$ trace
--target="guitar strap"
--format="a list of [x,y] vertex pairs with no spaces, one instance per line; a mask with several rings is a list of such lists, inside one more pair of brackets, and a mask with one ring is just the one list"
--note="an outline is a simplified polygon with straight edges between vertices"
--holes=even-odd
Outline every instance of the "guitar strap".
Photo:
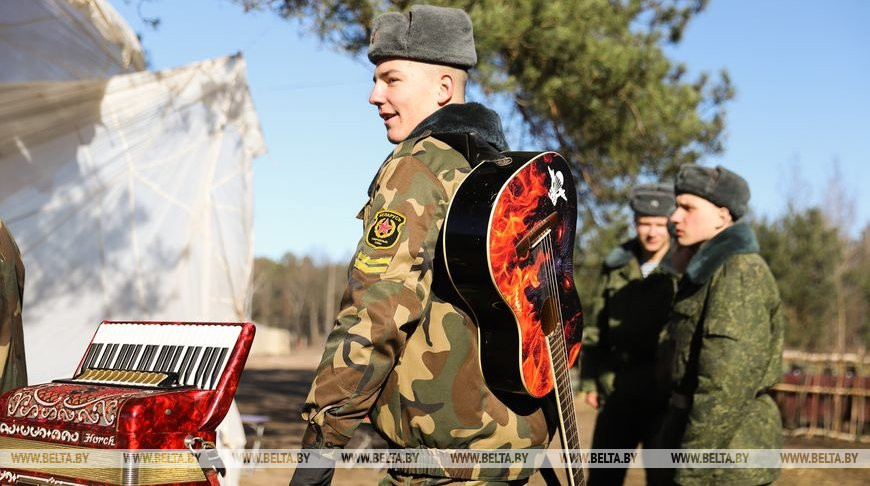
[[474,132],[467,132],[465,133],[433,133],[432,136],[445,143],[458,152],[467,160],[472,169],[482,162],[489,160],[493,160],[505,158],[497,149]]
[[[484,161],[501,159],[505,157],[494,147],[474,132],[460,132],[442,133],[432,133],[431,136],[447,144],[462,155],[468,162],[472,169]],[[432,284],[432,292],[446,302],[450,302],[467,314],[466,316],[470,321],[473,314],[450,282],[447,271],[442,258],[435,258],[433,267],[434,273]],[[443,243],[444,233],[442,228],[437,241],[436,255],[443,255]]]

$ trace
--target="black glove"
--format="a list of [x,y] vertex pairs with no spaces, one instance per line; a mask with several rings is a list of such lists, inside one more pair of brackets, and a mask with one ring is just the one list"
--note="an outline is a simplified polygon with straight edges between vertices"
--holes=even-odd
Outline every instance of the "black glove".
[[309,460],[306,467],[297,467],[290,481],[290,486],[330,486],[333,477],[335,461],[329,456],[334,449],[304,449],[305,453],[310,453]]

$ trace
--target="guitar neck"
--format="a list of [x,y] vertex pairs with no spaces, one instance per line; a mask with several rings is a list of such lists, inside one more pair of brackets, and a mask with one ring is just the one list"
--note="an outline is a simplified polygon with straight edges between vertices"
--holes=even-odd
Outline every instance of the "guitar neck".
[[573,391],[571,386],[567,363],[567,354],[562,326],[557,326],[556,330],[550,334],[547,338],[555,384],[554,389],[556,397],[559,430],[564,453],[564,460],[568,465],[567,470],[568,484],[574,486],[585,486],[585,480],[579,455],[580,443],[573,398]]

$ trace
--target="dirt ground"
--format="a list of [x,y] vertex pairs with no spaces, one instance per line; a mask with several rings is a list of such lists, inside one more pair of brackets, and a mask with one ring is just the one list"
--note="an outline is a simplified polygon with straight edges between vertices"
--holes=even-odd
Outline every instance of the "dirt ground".
[[[249,359],[236,395],[236,400],[241,413],[268,416],[261,445],[261,449],[299,448],[304,425],[297,415],[306,395],[322,350],[302,348],[285,357],[256,357]],[[870,484],[870,469],[784,469],[776,484],[788,486],[830,485],[843,486],[862,486]],[[242,486],[287,485],[293,471],[288,469],[258,468],[242,472],[241,481]],[[370,468],[336,469],[333,485],[363,485],[376,484],[383,472]],[[858,445],[848,442],[820,439],[786,438],[786,448],[867,448],[868,444]],[[576,406],[582,446],[589,447],[595,413],[578,399]],[[386,447],[382,440],[365,424],[357,432],[349,447],[354,448],[367,444],[374,448]],[[644,471],[639,468],[629,470],[625,484],[629,486],[641,486],[645,484]],[[540,475],[534,475],[529,485],[543,486],[544,482]],[[249,448],[254,434],[248,428]]]

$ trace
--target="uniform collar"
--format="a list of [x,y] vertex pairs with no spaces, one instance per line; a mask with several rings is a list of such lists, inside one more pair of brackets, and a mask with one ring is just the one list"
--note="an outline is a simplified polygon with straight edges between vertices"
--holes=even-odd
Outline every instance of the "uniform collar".
[[433,113],[419,123],[407,138],[410,139],[424,135],[428,131],[434,134],[452,134],[475,133],[498,150],[503,151],[508,149],[508,145],[505,139],[500,119],[497,113],[487,108],[481,104],[473,103],[448,104]]
[[759,253],[759,246],[753,230],[744,220],[727,228],[703,244],[690,261],[686,270],[686,275],[694,284],[703,284],[707,282],[716,270],[720,267],[732,256],[738,254]]
[[623,243],[612,250],[605,259],[604,264],[607,268],[612,270],[620,268],[626,265],[634,258],[636,258],[637,244],[636,240],[632,239]]
[[[605,259],[604,264],[607,269],[612,270],[618,269],[623,267],[630,263],[633,258],[637,261],[640,266],[640,256],[641,252],[640,245],[636,238],[633,238],[616,247]],[[658,267],[668,273],[675,274],[677,273],[671,262],[671,255],[677,244],[673,239],[670,243],[668,251],[662,258]]]

